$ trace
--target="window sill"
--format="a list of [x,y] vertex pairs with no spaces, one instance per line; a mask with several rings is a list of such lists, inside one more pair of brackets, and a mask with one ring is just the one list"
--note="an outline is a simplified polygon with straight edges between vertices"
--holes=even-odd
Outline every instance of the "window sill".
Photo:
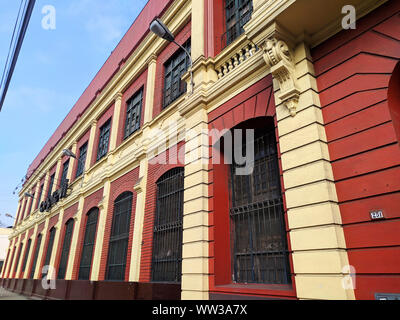
[[280,297],[296,298],[296,292],[292,285],[287,285],[265,284],[235,284],[230,284],[214,286],[209,291],[216,293],[234,294],[257,295],[264,295]]

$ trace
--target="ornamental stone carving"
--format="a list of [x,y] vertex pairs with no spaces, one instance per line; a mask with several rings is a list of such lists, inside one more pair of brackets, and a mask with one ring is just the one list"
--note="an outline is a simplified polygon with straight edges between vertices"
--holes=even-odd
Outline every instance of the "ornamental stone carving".
[[279,82],[280,90],[278,97],[288,109],[292,117],[296,115],[296,110],[299,98],[300,92],[296,85],[295,66],[293,56],[289,47],[285,42],[276,38],[267,39],[263,44],[261,44],[264,59],[269,67],[274,78]]

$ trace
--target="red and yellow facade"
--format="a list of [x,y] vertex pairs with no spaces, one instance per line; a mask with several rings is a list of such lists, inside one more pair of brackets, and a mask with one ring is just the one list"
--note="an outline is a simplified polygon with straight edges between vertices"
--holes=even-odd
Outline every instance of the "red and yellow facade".
[[[87,89],[30,167],[26,181],[21,192],[16,224],[11,235],[8,255],[1,275],[3,286],[25,293],[50,298],[110,298],[112,291],[121,298],[169,298],[189,300],[257,298],[342,300],[375,299],[377,294],[400,294],[400,240],[398,233],[400,210],[400,100],[398,92],[400,81],[400,4],[393,0],[383,1],[253,0],[253,15],[244,28],[244,33],[225,48],[220,45],[225,28],[223,0],[150,0],[140,15]],[[224,169],[211,162],[212,139],[205,132],[235,128],[243,122],[258,118],[274,122],[276,136],[291,280],[291,285],[239,284],[232,282],[229,234],[229,186]],[[153,229],[156,206],[156,181],[168,171],[176,167],[184,168],[184,191],[181,283],[177,286],[152,284],[151,278]],[[194,90],[190,95],[190,74],[186,73],[182,79],[188,83],[189,90],[166,109],[162,108],[164,77],[163,65],[178,49],[148,31],[148,26],[155,16],[161,17],[181,45],[191,38],[191,54],[193,62]],[[115,200],[126,191],[133,194],[124,284],[112,287],[105,279],[107,259]],[[40,287],[40,271],[44,264],[50,229],[56,230],[50,264],[57,269],[60,263],[66,221],[75,219],[65,279],[57,282],[57,290],[43,291]],[[67,177],[70,182],[70,193],[47,212],[39,212],[38,202],[43,201],[48,191],[50,176],[56,174],[52,192],[58,189],[63,165],[67,160],[61,151],[68,148],[75,154],[86,142],[88,147],[84,174],[75,180],[77,161],[71,157]],[[78,277],[87,212],[98,207],[99,212],[89,284],[80,284]],[[126,140],[123,135],[128,99],[143,87],[143,101],[140,129]],[[101,126],[110,119],[111,123],[108,153],[102,160],[95,161]],[[356,29],[342,30],[342,7],[353,4],[357,13]],[[37,234],[42,234],[34,279],[30,279]],[[179,156],[183,161],[164,164],[153,163],[154,157]],[[30,239],[31,244],[24,273],[21,264]],[[372,211],[381,211],[385,219],[371,220]],[[168,140],[160,139],[159,132],[164,132]],[[79,297],[82,288],[91,292]],[[33,199],[25,196],[26,192],[36,195]],[[188,131],[197,132],[196,136],[184,134]],[[350,286],[344,285],[349,278],[353,280]],[[41,184],[44,188],[39,200]]]

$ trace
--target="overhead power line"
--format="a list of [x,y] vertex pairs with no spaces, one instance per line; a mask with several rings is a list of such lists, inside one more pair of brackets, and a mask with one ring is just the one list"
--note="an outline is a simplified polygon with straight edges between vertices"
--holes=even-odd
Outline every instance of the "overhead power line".
[[[18,58],[22,45],[26,32],[32,13],[36,0],[25,0],[24,6],[22,4],[24,0],[22,0],[13,33],[10,46],[8,55],[2,78],[0,85],[1,92],[0,101],[0,111],[1,111],[8,89],[11,80]],[[21,16],[21,8],[24,7],[23,14]],[[18,30],[18,35],[19,36],[15,37],[16,30]]]

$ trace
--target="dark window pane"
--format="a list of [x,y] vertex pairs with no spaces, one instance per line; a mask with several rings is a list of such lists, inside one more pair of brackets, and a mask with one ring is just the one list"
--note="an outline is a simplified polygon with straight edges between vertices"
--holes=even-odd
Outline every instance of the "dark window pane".
[[[290,274],[283,205],[280,182],[280,177],[274,127],[269,130],[256,130],[254,145],[255,155],[253,172],[249,175],[236,175],[237,164],[232,165],[231,179],[232,191],[230,216],[231,220],[231,232],[233,268],[233,282],[243,283],[289,284],[291,280]],[[244,143],[243,150],[247,147]]]
[[111,119],[109,119],[100,129],[100,134],[98,148],[97,157],[97,161],[101,159],[107,155],[109,145],[110,131],[111,123]]
[[87,216],[87,219],[84,240],[80,264],[79,275],[79,280],[90,280],[90,275],[92,260],[93,253],[95,242],[96,231],[98,218],[98,212],[99,212],[98,208],[93,208],[95,209],[90,210]]
[[142,105],[143,95],[143,88],[142,88],[128,101],[127,112],[125,127],[125,138],[129,137],[131,135],[138,130],[139,130],[140,126],[141,116]]
[[30,250],[31,244],[31,239],[28,240],[28,241],[26,250],[24,259],[22,268],[22,272],[24,272],[25,271],[28,258]]
[[76,178],[77,178],[82,175],[84,171],[86,158],[87,154],[87,149],[88,143],[86,142],[79,150],[79,156],[77,165]]
[[133,193],[127,192],[119,196],[114,203],[114,210],[113,219],[109,244],[109,248],[107,266],[106,280],[119,281],[125,281],[125,274],[129,236],[132,202]]
[[[190,65],[190,61],[183,49],[179,49],[164,65],[165,74],[164,77],[164,86],[163,103],[163,107],[165,108],[187,91],[186,82],[181,81],[181,76],[189,69]],[[189,39],[183,46],[191,53],[191,40]]]
[[[54,227],[50,230],[49,238],[46,255],[44,266],[48,266],[49,265],[52,253],[54,241],[56,230]],[[44,275],[45,274],[42,274],[42,279]]]
[[53,184],[54,186],[55,173],[50,177],[49,190],[48,188],[47,198],[49,198],[51,196],[52,192]]
[[34,277],[35,272],[38,258],[41,242],[42,236],[43,235],[39,234],[37,239],[35,251],[33,261],[33,263],[30,275],[30,279],[33,279]]
[[40,187],[39,195],[37,201],[36,205],[36,209],[38,209],[40,204],[40,202],[42,195],[44,187],[43,183]]
[[63,168],[61,180],[60,186],[64,185],[65,181],[66,182],[69,166],[69,160],[68,160],[64,163]]
[[182,247],[183,206],[184,176],[184,172],[183,168],[175,168],[165,174],[157,183],[157,205],[154,226],[153,242],[152,273],[152,281],[159,282],[172,282],[179,283],[181,279]]
[[17,272],[20,260],[21,253],[23,246],[22,242],[21,245],[20,245],[17,257],[16,264],[15,263],[14,273],[16,273]]
[[60,263],[58,273],[58,279],[64,279],[65,277],[67,267],[68,263],[70,247],[71,243],[74,225],[74,221],[75,220],[71,219],[66,223],[64,241],[62,250],[61,255]]
[[226,31],[222,38],[222,46],[223,48],[227,46],[231,43],[237,38],[244,32],[244,26],[251,18],[253,10],[253,0],[225,0],[225,9]]

